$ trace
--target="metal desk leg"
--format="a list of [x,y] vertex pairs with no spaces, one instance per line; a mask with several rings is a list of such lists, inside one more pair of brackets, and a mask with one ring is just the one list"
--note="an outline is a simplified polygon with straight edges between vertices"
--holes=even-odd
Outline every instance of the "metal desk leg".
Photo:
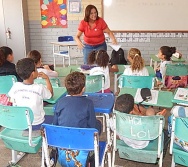
[[118,92],[117,91],[117,74],[114,74],[114,93]]

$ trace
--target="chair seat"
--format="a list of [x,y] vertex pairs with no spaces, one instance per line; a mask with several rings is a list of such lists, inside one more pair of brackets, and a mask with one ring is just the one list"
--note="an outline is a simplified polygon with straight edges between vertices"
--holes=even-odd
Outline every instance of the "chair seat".
[[179,146],[175,144],[173,146],[173,152],[172,150],[173,154],[175,163],[180,164],[184,166],[188,166],[188,153],[185,151]]
[[28,139],[28,137],[23,137],[22,134],[23,131],[15,130],[11,130],[6,128],[0,133],[0,137],[6,146],[8,148],[12,150],[24,152],[29,153],[36,153],[41,148],[42,144],[42,140],[41,136],[32,139],[33,144],[36,144],[36,146],[34,147],[29,146]]
[[[149,142],[148,146],[142,149],[133,149],[133,148],[128,146],[125,142],[121,140],[117,140],[117,148],[119,152],[119,157],[122,158],[135,161],[149,163],[156,163],[158,156],[157,158],[158,139],[158,138]],[[163,145],[162,148],[163,150]]]

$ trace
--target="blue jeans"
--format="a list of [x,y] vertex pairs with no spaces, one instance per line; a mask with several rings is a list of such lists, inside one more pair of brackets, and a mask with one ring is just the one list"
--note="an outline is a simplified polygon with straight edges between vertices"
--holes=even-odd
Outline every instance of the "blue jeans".
[[84,57],[84,64],[87,64],[88,60],[87,62],[88,59],[88,56],[90,52],[98,50],[103,50],[107,51],[107,46],[105,41],[104,43],[97,45],[89,45],[84,43],[83,53]]

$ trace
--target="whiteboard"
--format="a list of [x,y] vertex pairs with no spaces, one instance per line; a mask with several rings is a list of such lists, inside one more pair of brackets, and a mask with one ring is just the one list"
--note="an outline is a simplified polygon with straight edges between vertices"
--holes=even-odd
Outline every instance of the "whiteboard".
[[188,0],[102,0],[103,7],[102,8],[103,17],[109,27],[113,31],[142,31],[147,32],[160,31],[167,32],[165,31],[171,32],[175,31],[180,32],[188,32]]

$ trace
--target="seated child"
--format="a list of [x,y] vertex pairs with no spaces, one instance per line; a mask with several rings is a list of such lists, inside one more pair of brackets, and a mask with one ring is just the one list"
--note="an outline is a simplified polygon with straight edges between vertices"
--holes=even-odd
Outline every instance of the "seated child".
[[36,65],[37,69],[38,72],[42,72],[46,74],[46,76],[47,74],[49,78],[53,78],[58,77],[58,73],[57,72],[50,69],[49,65],[42,65],[41,55],[40,52],[37,51],[37,50],[33,50],[28,53],[27,57],[33,59]]
[[[85,96],[81,95],[84,93],[85,87],[85,82],[86,78],[84,74],[80,72],[73,72],[66,76],[65,81],[65,86],[67,90],[68,95],[64,97],[61,97],[55,106],[54,111],[54,119],[53,124],[55,125],[72,127],[87,128],[96,128],[99,132],[100,135],[101,129],[101,123],[100,121],[96,119],[93,102]],[[65,156],[65,150],[59,149],[58,148],[59,162],[63,167],[64,165],[63,156]],[[81,162],[84,161],[84,157],[86,162],[87,156],[83,154],[88,154],[88,151],[80,151],[79,155],[77,157]]]
[[12,49],[6,46],[2,46],[1,48],[0,46],[0,76],[3,75],[1,76],[6,75],[15,75],[18,81],[21,82],[22,80],[18,75],[16,72],[15,64],[13,63],[14,57]]
[[[16,71],[21,78],[23,79],[23,82],[16,82],[13,86],[8,93],[9,97],[13,100],[13,105],[18,106],[22,106],[29,107],[32,109],[34,116],[34,120],[32,124],[33,126],[33,130],[39,130],[42,123],[52,123],[54,117],[50,116],[46,116],[43,107],[43,100],[45,99],[49,99],[51,98],[53,94],[53,90],[49,79],[47,75],[41,72],[39,74],[36,68],[35,64],[33,60],[29,58],[24,58],[20,60],[19,60],[16,65]],[[46,82],[47,87],[41,84],[34,84],[34,78],[35,80],[38,76],[42,77]]]
[[92,65],[94,64],[98,65],[90,70],[90,75],[99,75],[101,74],[105,76],[104,91],[104,93],[111,93],[110,86],[110,77],[109,72],[118,72],[118,66],[116,65],[110,66],[109,63],[109,56],[105,50],[101,50],[97,51],[93,51],[89,54],[88,59],[88,64]]
[[[116,100],[114,109],[121,112],[128,114],[140,115],[143,114],[142,116],[151,116],[156,115],[156,113],[153,108],[143,109],[143,113],[139,113],[136,109],[136,112],[134,108],[135,107],[134,100],[133,96],[129,94],[123,94],[119,96],[118,96]],[[117,131],[117,136],[122,140],[128,145],[133,148],[137,149],[141,149],[146,147],[149,143],[149,141],[141,141],[130,139],[127,138],[119,135]],[[112,131],[113,129],[113,122],[111,118],[110,120],[110,124]],[[166,113],[166,112],[164,109],[161,114],[160,112],[159,115]],[[136,106],[138,107],[137,104]]]

